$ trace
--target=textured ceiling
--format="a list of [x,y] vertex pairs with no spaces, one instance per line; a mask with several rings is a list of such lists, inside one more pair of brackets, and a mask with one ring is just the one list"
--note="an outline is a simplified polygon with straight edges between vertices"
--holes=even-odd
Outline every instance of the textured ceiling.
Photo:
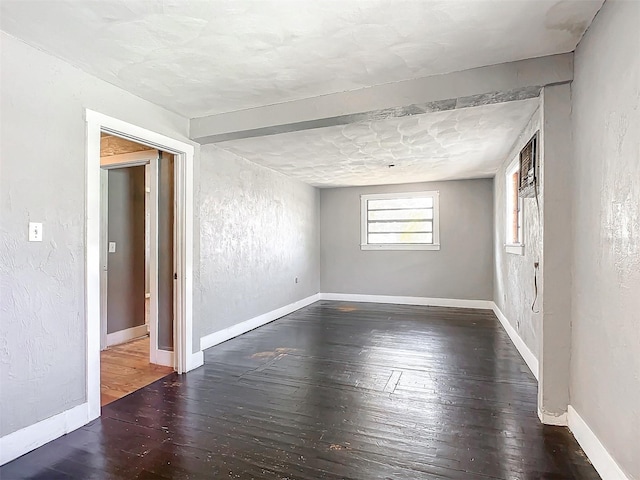
[[493,176],[517,137],[538,107],[538,98],[526,100],[430,113],[406,117],[364,122],[218,143],[218,147],[312,185],[322,187],[386,184],[487,177]]
[[604,0],[450,0],[444,1],[332,0],[316,1],[294,0],[153,0],[51,1],[3,0],[0,4],[0,27],[6,32],[152,102],[191,118],[419,77],[557,53],[572,51]]

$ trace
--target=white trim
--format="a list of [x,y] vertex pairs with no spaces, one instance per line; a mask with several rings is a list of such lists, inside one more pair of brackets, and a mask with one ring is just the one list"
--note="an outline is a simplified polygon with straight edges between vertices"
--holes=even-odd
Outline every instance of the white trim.
[[86,110],[87,145],[85,199],[85,295],[86,335],[87,339],[86,348],[87,363],[86,373],[88,414],[87,422],[100,416],[100,345],[101,323],[100,318],[101,312],[100,283],[101,269],[100,259],[101,233],[101,187],[100,150],[100,121],[93,120],[93,112]]
[[395,251],[404,250],[440,250],[440,244],[361,244],[361,250],[397,250]]
[[346,301],[354,302],[398,304],[447,307],[486,309],[492,310],[493,302],[486,300],[477,300],[457,299],[435,298],[422,297],[400,296],[374,295],[358,294],[331,293],[321,293],[319,297],[323,300]]
[[144,325],[136,326],[115,332],[107,334],[107,346],[111,346],[121,344],[129,341],[147,335],[147,324],[142,324]]
[[538,407],[537,413],[540,420],[543,424],[547,425],[558,426],[562,426],[566,427],[568,424],[567,417],[567,413],[565,412],[559,415],[552,414],[544,412]]
[[522,244],[517,244],[511,245],[507,244],[506,246],[505,244],[505,249],[506,253],[511,254],[523,256],[525,251],[524,249],[524,245]]
[[[361,250],[440,250],[439,223],[439,191],[406,192],[369,194],[364,194],[360,195],[361,211],[361,240],[360,244]],[[415,198],[423,198],[428,197],[432,198],[433,204],[433,216],[432,223],[433,229],[432,233],[433,244],[372,244],[368,243],[368,220],[367,216],[369,200],[392,199]]]
[[3,465],[61,436],[81,427],[90,421],[89,416],[89,406],[87,402],[77,406],[29,426],[9,434],[0,438],[0,465]]
[[204,363],[204,354],[202,350],[200,350],[195,353],[193,353],[187,357],[186,371],[190,371],[203,365]]
[[145,165],[157,157],[157,150],[151,149],[142,151],[135,152],[116,155],[101,157],[100,162],[101,168],[108,169],[128,167]]
[[155,159],[150,162],[149,169],[150,174],[149,179],[150,192],[149,199],[149,289],[150,293],[149,302],[149,333],[150,339],[149,362],[153,364],[158,364],[157,356],[158,356],[158,273],[158,190],[158,158],[159,154],[157,154]]
[[155,364],[160,365],[171,367],[174,367],[175,363],[175,359],[174,352],[165,350],[157,349],[155,357]]
[[180,266],[182,270],[177,272],[179,277],[180,297],[183,301],[183,310],[180,319],[185,325],[181,326],[186,334],[182,337],[185,344],[183,355],[188,359],[182,359],[181,365],[193,366],[198,364],[196,355],[196,361],[191,361],[192,338],[188,335],[192,334],[193,270],[193,246],[194,242],[193,221],[193,165],[195,149],[193,145],[102,114],[91,110],[85,109],[87,144],[85,199],[85,310],[87,335],[86,354],[87,396],[88,410],[87,421],[97,418],[100,414],[100,239],[100,131],[106,131],[173,154],[180,158],[184,169],[183,183],[184,189],[184,225],[179,226],[182,233],[183,246],[180,251],[183,256]]
[[280,318],[313,303],[321,299],[321,294],[316,294],[258,316],[205,336],[200,339],[200,350],[204,350],[250,331]]
[[630,480],[606,449],[595,434],[581,416],[577,412],[572,405],[568,405],[568,426],[596,470],[603,480]]
[[[505,174],[505,206],[506,210],[505,233],[505,239],[510,239],[513,220],[512,216],[513,210],[513,200],[511,196],[511,178],[517,171],[519,174],[520,164],[520,155],[518,153],[506,169]],[[524,204],[523,200],[519,195],[515,198],[518,208],[518,223],[519,227],[518,236],[518,243],[506,243],[505,248],[507,253],[519,255],[524,255],[524,213],[523,215]],[[521,247],[519,250],[513,247]]]
[[86,121],[91,124],[96,124],[105,131],[121,137],[125,135],[123,138],[130,139],[138,143],[150,146],[154,149],[158,149],[166,151],[176,154],[184,153],[193,157],[194,151],[194,146],[183,141],[177,140],[141,127],[126,122],[100,113],[86,108]]
[[100,281],[100,293],[101,311],[100,315],[101,327],[100,339],[101,349],[106,349],[108,345],[107,332],[108,327],[107,323],[108,305],[107,299],[108,281],[108,255],[107,251],[108,239],[108,182],[109,176],[107,170],[101,169],[100,173],[101,183],[101,191],[100,196],[101,200],[100,237],[100,260],[101,264]]
[[514,345],[522,357],[536,379],[537,381],[539,378],[539,364],[538,360],[516,331],[497,305],[493,302],[492,308],[495,314]]

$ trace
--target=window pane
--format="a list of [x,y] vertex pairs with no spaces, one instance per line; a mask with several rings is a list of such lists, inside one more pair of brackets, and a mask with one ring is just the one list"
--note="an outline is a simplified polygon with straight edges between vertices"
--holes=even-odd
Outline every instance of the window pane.
[[424,208],[422,209],[390,210],[384,210],[368,211],[368,221],[379,220],[429,220],[433,218],[433,208]]
[[433,205],[433,197],[423,197],[421,198],[404,198],[392,199],[368,200],[368,210],[402,209],[413,208],[431,208]]
[[431,244],[433,243],[433,233],[370,233],[368,236],[368,244]]
[[368,231],[371,233],[382,232],[393,232],[397,233],[414,232],[432,232],[432,221],[418,221],[416,222],[370,222]]

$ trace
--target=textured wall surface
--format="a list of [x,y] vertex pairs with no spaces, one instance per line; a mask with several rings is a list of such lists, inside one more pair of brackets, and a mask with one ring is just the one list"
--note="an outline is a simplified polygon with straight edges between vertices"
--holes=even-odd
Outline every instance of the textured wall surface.
[[[494,182],[494,252],[495,258],[494,281],[494,301],[535,356],[539,358],[539,344],[541,328],[543,297],[542,219],[544,211],[542,174],[539,179],[539,190],[538,203],[535,198],[523,199],[523,239],[525,246],[524,255],[514,255],[505,251],[506,235],[506,186],[505,173],[511,162],[540,127],[540,113],[538,109],[534,114],[507,155],[496,175]],[[534,262],[539,262],[540,266],[537,276],[538,286],[538,296],[533,310],[532,306],[535,298],[534,279]]]
[[575,186],[573,211],[574,225],[572,345],[570,402],[630,478],[640,479],[640,346],[640,60],[638,55],[640,14],[640,2],[611,0],[606,3],[577,49],[573,90],[573,137],[576,159]]
[[[0,435],[5,435],[82,403],[86,397],[84,274],[85,171],[86,155],[84,108],[89,108],[182,140],[186,140],[187,120],[84,73],[62,61],[2,34],[0,107],[2,112],[0,147],[0,271],[1,289],[0,312]],[[27,243],[28,221],[43,222],[43,243]]]
[[532,99],[422,114],[405,117],[366,121],[350,124],[219,143],[218,146],[254,162],[274,169],[314,186],[331,187],[407,183],[493,176],[511,141],[524,127],[538,105],[538,100]]
[[[488,179],[381,186],[321,189],[321,290],[326,293],[366,294],[485,300],[493,300],[493,179]],[[440,194],[440,237],[441,249],[437,251],[388,251],[360,250],[361,237],[360,195],[374,193],[408,192],[438,190]]]
[[200,336],[210,334],[319,292],[319,192],[315,188],[211,146],[202,146],[200,181],[201,310]]
[[424,76],[572,51],[604,0],[434,1],[385,1],[360,0],[320,2],[287,0],[259,0],[203,2],[199,0],[163,1],[115,0],[107,2],[80,2],[73,0],[50,2],[5,1],[1,5],[2,29],[146,99],[189,117],[242,109]]

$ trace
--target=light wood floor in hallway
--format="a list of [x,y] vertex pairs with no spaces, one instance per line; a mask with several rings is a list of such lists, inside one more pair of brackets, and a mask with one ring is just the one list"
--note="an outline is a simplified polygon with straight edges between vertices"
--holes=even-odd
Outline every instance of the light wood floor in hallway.
[[101,352],[101,406],[106,405],[135,391],[173,372],[172,368],[149,363],[149,337],[145,336],[127,343],[111,347]]

